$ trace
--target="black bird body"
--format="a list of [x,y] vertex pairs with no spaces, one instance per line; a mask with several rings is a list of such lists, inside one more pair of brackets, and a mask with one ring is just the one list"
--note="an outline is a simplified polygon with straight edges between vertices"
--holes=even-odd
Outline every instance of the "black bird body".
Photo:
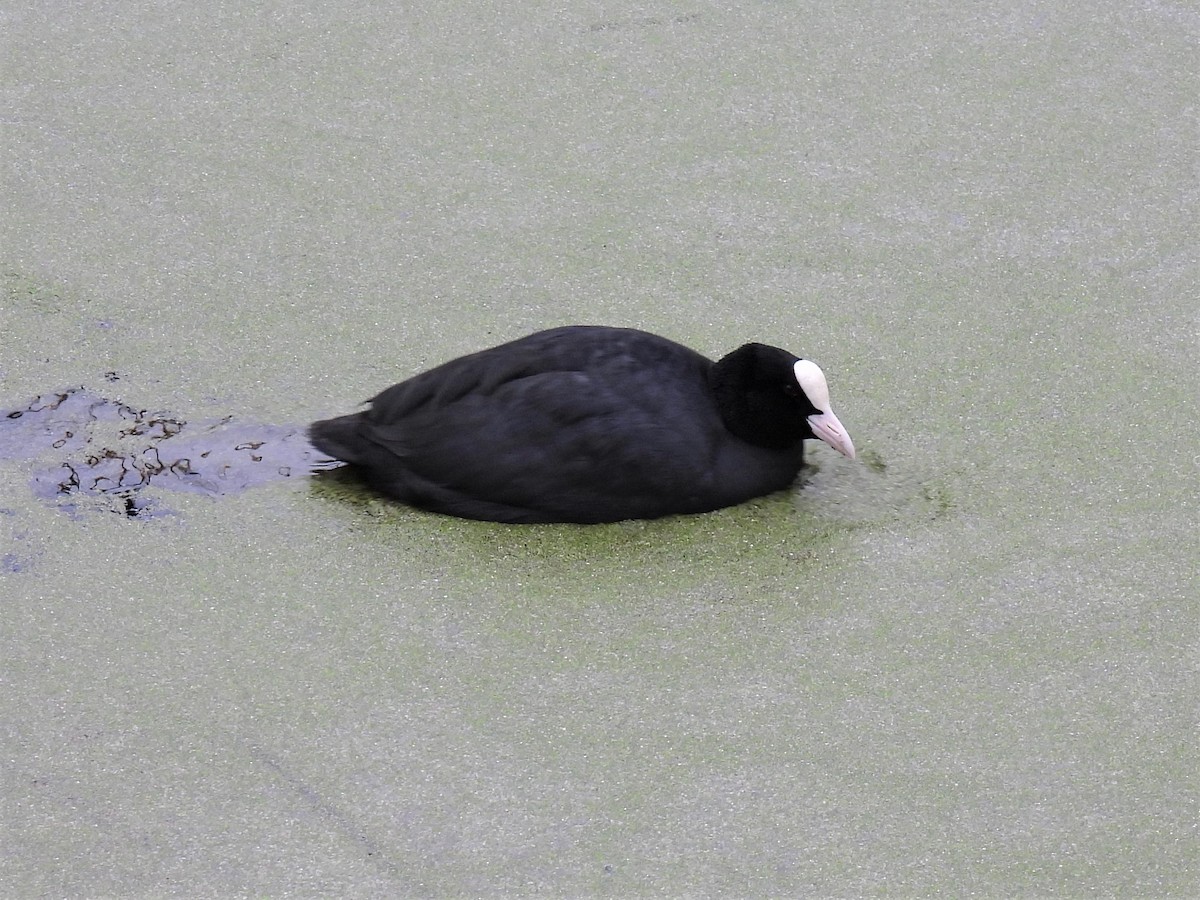
[[788,487],[804,462],[803,438],[813,436],[805,417],[820,413],[796,383],[794,355],[758,344],[748,344],[716,363],[674,341],[632,329],[573,325],[544,331],[445,363],[381,392],[363,412],[312,424],[309,437],[320,451],[356,466],[374,489],[408,504],[461,517],[509,522],[602,522],[709,511]]

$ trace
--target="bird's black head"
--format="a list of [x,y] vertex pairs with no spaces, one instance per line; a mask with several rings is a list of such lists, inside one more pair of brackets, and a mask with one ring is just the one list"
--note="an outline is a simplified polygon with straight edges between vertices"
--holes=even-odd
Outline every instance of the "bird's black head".
[[819,438],[850,458],[854,456],[853,445],[831,409],[824,375],[816,364],[781,349],[757,343],[747,343],[713,365],[712,385],[722,417],[730,431],[749,443],[773,449],[786,449],[805,439]]

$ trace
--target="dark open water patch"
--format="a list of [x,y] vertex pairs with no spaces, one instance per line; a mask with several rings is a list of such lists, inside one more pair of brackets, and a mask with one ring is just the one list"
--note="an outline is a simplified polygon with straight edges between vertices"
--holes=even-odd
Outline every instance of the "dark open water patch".
[[219,496],[240,492],[249,488],[309,474],[327,464],[324,457],[309,443],[302,427],[239,422],[233,416],[190,422],[172,413],[135,408],[80,386],[44,394],[21,406],[0,413],[0,460],[49,459],[49,464],[35,473],[30,484],[36,495],[76,515],[82,508],[80,501],[88,497],[108,497],[112,502],[105,507],[132,517],[146,518],[175,514],[143,491],[149,487]]
[[[171,412],[139,409],[81,385],[43,394],[28,402],[0,412],[0,460],[32,460],[37,465],[29,484],[37,497],[74,516],[90,511],[107,511],[142,520],[178,515],[164,500],[162,491],[181,491],[221,497],[296,477],[319,476],[309,484],[320,493],[375,508],[379,499],[351,472],[310,445],[303,426],[242,422],[229,415],[219,419],[187,420]],[[844,528],[940,518],[954,511],[954,500],[941,481],[928,473],[893,471],[878,452],[864,447],[859,465],[815,456],[805,468],[790,496]],[[0,570],[19,571],[24,561],[0,556]],[[113,372],[105,380],[120,381]]]

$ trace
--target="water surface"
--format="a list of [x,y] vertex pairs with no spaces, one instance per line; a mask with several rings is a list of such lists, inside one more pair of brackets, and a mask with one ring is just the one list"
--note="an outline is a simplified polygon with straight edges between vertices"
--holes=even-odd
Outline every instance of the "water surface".
[[415,13],[345,1],[313,11],[203,3],[180,7],[119,2],[6,15],[0,263],[0,409],[73,388],[161,427],[122,436],[133,420],[96,421],[92,441],[130,454],[208,435],[219,424],[289,428],[342,411],[429,364],[546,326],[584,321],[649,328],[714,355],[758,339],[819,360],[862,461],[820,452],[797,490],[708,516],[596,527],[508,527],[444,519],[379,501],[338,477],[270,479],[234,496],[173,490],[153,472],[136,494],[149,516],[104,492],[47,503],[33,490],[44,473],[78,458],[69,446],[20,446],[0,462],[0,734],[6,765],[0,881],[8,894],[812,894],[1195,895],[1198,872],[1196,317],[1196,15],[1183,4],[779,5],[436,6]]

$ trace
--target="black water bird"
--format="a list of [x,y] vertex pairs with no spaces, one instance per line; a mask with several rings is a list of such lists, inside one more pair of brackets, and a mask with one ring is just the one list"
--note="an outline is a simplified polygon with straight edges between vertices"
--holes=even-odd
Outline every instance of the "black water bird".
[[715,362],[676,342],[642,331],[615,327],[571,326],[544,331],[442,364],[383,391],[361,412],[312,424],[308,436],[319,451],[356,467],[371,487],[406,504],[460,517],[518,523],[553,522],[597,523],[711,511],[789,487],[803,464],[805,439],[818,438],[852,459],[855,446],[831,408],[825,376],[816,364],[774,347],[749,342]]

